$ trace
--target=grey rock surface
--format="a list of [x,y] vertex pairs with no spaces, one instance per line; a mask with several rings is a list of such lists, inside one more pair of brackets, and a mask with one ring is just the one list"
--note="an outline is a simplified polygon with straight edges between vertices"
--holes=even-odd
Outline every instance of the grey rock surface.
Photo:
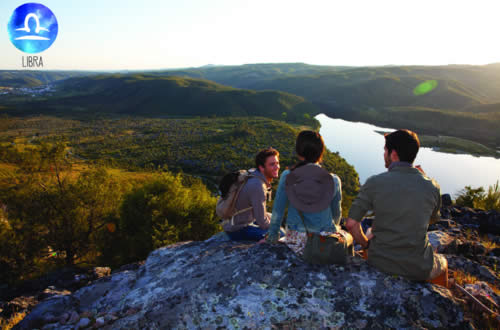
[[90,325],[90,320],[87,318],[81,318],[76,327],[77,329],[81,329],[85,328]]
[[57,296],[50,298],[39,304],[34,308],[28,316],[24,318],[22,322],[18,324],[21,328],[26,329],[38,328],[48,323],[53,323],[60,320],[62,315],[67,311],[72,309],[76,307],[78,303],[77,299],[70,295],[63,296]]
[[69,310],[85,313],[104,315],[105,325],[98,325],[104,329],[224,328],[269,328],[273,327],[318,328],[346,327],[351,328],[462,328],[467,326],[460,307],[447,289],[426,283],[413,282],[379,272],[354,256],[346,266],[317,266],[306,264],[284,245],[261,245],[233,242],[218,237],[202,242],[192,242],[175,244],[152,252],[144,264],[135,270],[126,270],[101,279],[71,295],[52,298],[39,304],[17,327],[25,329],[43,325],[43,316],[49,314],[57,318]]
[[427,233],[429,242],[436,251],[440,253],[449,245],[454,241],[454,238],[445,232],[437,230],[433,231],[430,231]]

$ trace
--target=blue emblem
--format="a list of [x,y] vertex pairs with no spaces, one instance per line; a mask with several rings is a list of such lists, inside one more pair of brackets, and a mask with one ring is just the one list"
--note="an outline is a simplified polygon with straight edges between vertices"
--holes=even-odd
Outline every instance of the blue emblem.
[[16,8],[11,17],[8,24],[8,29],[9,37],[13,45],[20,50],[26,53],[33,54],[39,53],[47,49],[52,45],[56,38],[58,33],[58,25],[56,17],[49,8],[41,4],[35,3],[26,3]]

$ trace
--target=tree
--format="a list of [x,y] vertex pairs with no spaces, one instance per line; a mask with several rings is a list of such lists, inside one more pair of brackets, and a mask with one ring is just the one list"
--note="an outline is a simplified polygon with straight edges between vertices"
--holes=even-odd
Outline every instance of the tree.
[[73,182],[66,181],[62,184],[53,185],[45,190],[41,197],[46,203],[47,216],[44,221],[48,226],[47,243],[56,251],[64,251],[67,264],[73,264],[76,259],[95,253],[97,247],[95,238],[97,231],[105,229],[106,221],[109,215],[116,213],[119,207],[120,197],[120,190],[116,182],[112,180],[104,168],[97,168],[88,170],[80,174],[77,180]]
[[[0,278],[9,283],[15,282],[26,278],[31,273],[37,270],[37,265],[39,260],[44,257],[47,253],[46,245],[43,239],[39,234],[39,227],[30,223],[25,223],[19,219],[9,219],[3,208],[0,211]],[[6,208],[5,204],[1,204]]]
[[95,238],[96,232],[104,227],[107,216],[118,209],[120,199],[118,185],[112,181],[105,169],[101,168],[85,170],[75,179],[71,164],[67,156],[65,145],[59,143],[54,145],[42,145],[40,149],[33,151],[33,156],[23,163],[27,166],[22,166],[16,183],[1,191],[0,200],[5,204],[9,219],[18,224],[14,231],[18,237],[23,237],[25,241],[37,246],[29,247],[35,249],[41,253],[30,252],[36,257],[45,254],[50,250],[64,257],[66,264],[73,264],[76,259],[86,256],[96,249]]

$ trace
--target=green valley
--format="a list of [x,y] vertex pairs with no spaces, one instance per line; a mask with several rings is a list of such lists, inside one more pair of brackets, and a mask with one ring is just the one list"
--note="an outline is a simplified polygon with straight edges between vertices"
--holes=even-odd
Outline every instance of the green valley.
[[[490,152],[500,146],[500,65],[398,66],[368,67],[322,66],[299,63],[270,63],[233,66],[209,66],[176,70],[158,70],[145,72],[104,74],[71,72],[67,73],[34,71],[24,76],[19,72],[4,72],[0,74],[0,86],[34,86],[47,81],[55,88],[53,92],[37,96],[2,95],[1,112],[13,115],[40,114],[89,116],[98,113],[106,113],[151,116],[238,116],[257,115],[299,123],[320,113],[324,113],[330,117],[371,123],[382,127],[409,128],[422,135],[455,137],[479,143],[490,149],[481,155],[497,154]],[[416,92],[417,87],[429,81],[434,82],[426,89]]]
[[[481,66],[461,65],[437,66],[395,66],[373,67],[332,67],[310,66],[303,64],[288,64],[299,68],[295,71],[282,69],[283,64],[258,64],[235,67],[206,68],[176,71],[162,71],[154,74],[176,75],[209,79],[235,87],[259,90],[279,90],[304,97],[318,107],[318,113],[324,113],[330,117],[365,122],[385,127],[404,127],[414,130],[419,134],[452,136],[481,143],[492,149],[500,147],[500,106],[500,64],[494,64]],[[414,92],[416,87],[427,81],[436,81],[435,87],[421,94]],[[253,79],[239,79],[237,73]]]

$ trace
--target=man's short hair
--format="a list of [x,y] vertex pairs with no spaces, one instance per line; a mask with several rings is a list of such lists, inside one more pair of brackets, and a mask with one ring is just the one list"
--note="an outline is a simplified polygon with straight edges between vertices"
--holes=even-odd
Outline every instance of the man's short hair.
[[401,129],[396,131],[389,134],[385,134],[385,138],[386,142],[385,146],[388,150],[389,154],[394,150],[396,151],[399,157],[400,161],[408,162],[413,163],[417,155],[420,145],[419,139],[416,133],[412,131],[405,129]]
[[258,170],[259,166],[265,167],[265,163],[268,157],[272,156],[276,156],[279,157],[279,152],[275,149],[271,147],[259,151],[259,152],[256,156],[255,161],[256,167]]

